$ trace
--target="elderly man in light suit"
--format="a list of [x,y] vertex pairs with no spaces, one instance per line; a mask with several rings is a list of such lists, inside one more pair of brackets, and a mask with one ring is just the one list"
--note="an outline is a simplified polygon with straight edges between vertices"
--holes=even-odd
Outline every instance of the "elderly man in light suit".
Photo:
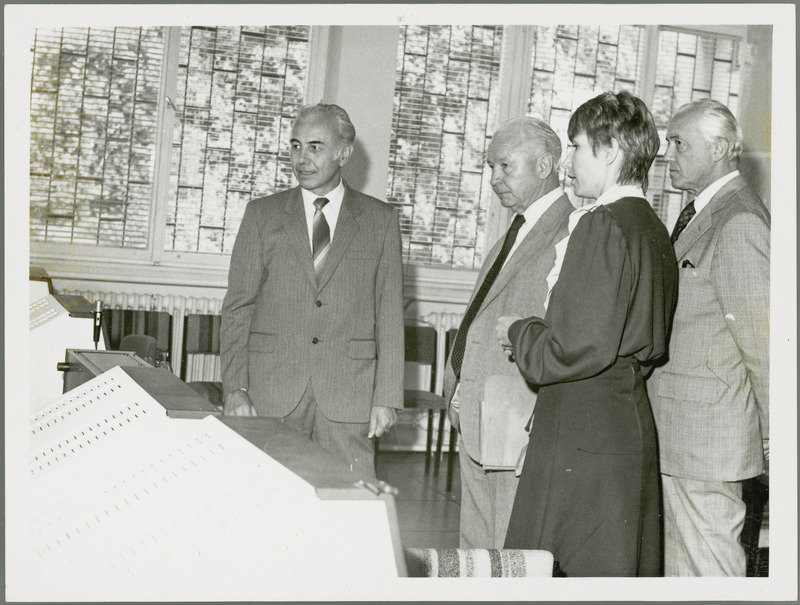
[[664,507],[665,576],[745,576],[746,556],[739,539],[745,518],[745,505],[742,499],[742,481],[762,474],[768,454],[769,416],[769,289],[770,213],[737,171],[742,147],[742,133],[732,113],[721,103],[705,99],[682,106],[668,124],[666,157],[673,186],[698,196],[681,213],[672,235],[679,271],[679,295],[666,365],[656,369],[647,383],[659,438]]
[[479,274],[473,294],[453,346],[445,374],[445,395],[450,404],[450,420],[461,434],[461,501],[460,544],[461,548],[502,548],[518,481],[513,470],[489,470],[484,467],[481,454],[480,403],[484,399],[487,379],[499,376],[508,389],[527,402],[526,421],[534,407],[536,393],[524,380],[498,343],[495,333],[497,318],[503,315],[543,314],[547,287],[546,278],[554,264],[556,256],[555,245],[567,235],[568,217],[574,208],[559,186],[558,171],[561,149],[560,139],[545,122],[534,118],[519,118],[504,123],[495,134],[488,149],[487,161],[491,171],[491,184],[503,206],[513,210],[516,215],[507,235],[491,249]]
[[404,349],[401,243],[398,216],[389,205],[346,187],[340,172],[352,152],[355,130],[346,112],[336,105],[318,105],[301,108],[291,131],[291,165],[300,186],[249,202],[232,252],[228,290],[222,307],[221,344],[224,413],[228,415],[276,417],[350,462],[354,473],[374,479],[374,453],[371,437],[379,437],[395,423],[402,404]]

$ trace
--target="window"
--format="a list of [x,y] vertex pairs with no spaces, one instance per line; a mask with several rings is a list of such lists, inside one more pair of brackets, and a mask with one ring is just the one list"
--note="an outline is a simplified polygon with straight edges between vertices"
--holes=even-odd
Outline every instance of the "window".
[[[289,128],[308,86],[314,101],[323,93],[327,46],[318,41],[312,54],[309,26],[244,26],[240,27],[131,27],[38,29],[31,43],[30,234],[35,253],[53,259],[136,261],[140,276],[154,263],[201,272],[212,265],[221,279],[247,201],[292,185],[288,155]],[[405,263],[424,267],[477,269],[504,216],[497,211],[484,158],[498,121],[524,112],[547,120],[565,140],[569,116],[580,103],[603,90],[631,89],[651,107],[663,138],[668,119],[679,105],[697,98],[714,97],[736,110],[745,48],[736,26],[716,28],[713,33],[656,25],[576,26],[400,25],[395,65],[375,66],[394,76],[394,88],[375,91],[387,110],[393,102],[391,124],[384,124],[389,153],[386,199],[400,211]],[[682,193],[672,190],[662,154],[652,166],[648,198],[669,228],[684,202]]]
[[[486,220],[492,193],[482,164],[486,149],[499,119],[513,116],[498,116],[500,60],[498,54],[504,28],[428,26],[403,26],[400,35],[394,104],[388,200],[401,210],[405,262],[417,265],[478,268],[483,258]],[[566,143],[569,117],[580,104],[603,91],[626,89],[641,97],[653,111],[663,141],[669,116],[684,102],[707,97],[719,99],[736,112],[740,73],[738,57],[739,41],[728,35],[688,33],[664,26],[611,25],[585,26],[530,26],[520,26],[530,33],[519,38],[531,65],[523,112],[547,121]],[[671,189],[662,149],[651,168],[647,196],[661,218],[671,228],[683,204],[681,193]],[[450,45],[470,39],[470,49],[481,48],[481,52],[464,52]],[[488,90],[474,85],[481,77]],[[440,96],[446,93],[447,103]]]
[[[32,46],[33,61],[31,103],[30,199],[32,241],[116,250],[115,256],[145,251],[157,229],[165,251],[229,254],[247,201],[287,186],[292,178],[288,158],[288,127],[303,99],[307,66],[309,27],[256,27],[183,27],[172,37],[166,28],[68,28],[36,31]],[[167,96],[173,132],[159,126],[159,106]],[[159,159],[157,151],[164,136],[172,136],[171,153]],[[157,224],[154,205],[166,206],[164,223]],[[157,174],[169,175],[169,183],[157,183]],[[169,163],[168,171],[160,169],[159,161]],[[175,56],[176,64],[166,64],[169,56]]]
[[555,26],[534,28],[534,40],[531,52],[532,71],[530,93],[528,101],[528,114],[547,121],[562,139],[564,145],[567,141],[567,126],[572,112],[583,103],[603,91],[627,89],[635,94],[641,89],[642,66],[645,44],[645,29],[640,26]]
[[[733,114],[737,115],[741,65],[739,60],[740,40],[730,37],[694,34],[662,28],[659,34],[657,67],[653,101],[649,105],[652,111],[663,143],[666,137],[666,129],[670,116],[682,105],[691,101],[707,98],[713,98],[727,105]],[[662,159],[665,149],[663,145],[649,173],[650,187],[648,194],[656,211],[670,229],[686,202],[684,193],[671,189],[667,163]]]
[[31,240],[43,242],[142,249],[147,245],[154,164],[156,127],[163,42],[161,29],[117,28],[37,30],[32,46],[30,184]]
[[291,122],[303,101],[309,35],[307,27],[182,27],[177,83],[178,89],[170,174],[171,178],[167,209],[165,249],[172,251],[230,254],[246,204],[252,199],[290,186],[292,177],[288,154]]
[[399,34],[398,64],[391,138],[387,199],[400,210],[404,250],[404,261],[412,264],[478,268],[482,262],[484,228],[490,199],[489,174],[484,161],[485,151],[496,123],[497,102],[503,28],[499,26],[403,26]]

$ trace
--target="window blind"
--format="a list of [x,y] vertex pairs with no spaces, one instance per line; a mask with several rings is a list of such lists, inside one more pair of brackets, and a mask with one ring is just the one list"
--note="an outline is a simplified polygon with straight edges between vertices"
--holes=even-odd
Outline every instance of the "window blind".
[[412,264],[475,268],[481,266],[487,208],[490,198],[489,172],[485,164],[485,151],[496,123],[498,88],[503,30],[501,26],[401,26],[397,59],[398,63],[391,137],[387,198],[400,212],[405,262]]
[[97,246],[146,248],[153,181],[158,91],[163,49],[163,36],[161,28],[37,28],[33,39],[30,111],[30,235],[32,241]]
[[247,202],[256,197],[269,194],[291,185],[292,174],[289,159],[290,125],[303,100],[308,59],[309,28],[305,26],[257,27],[182,27],[178,79],[177,113],[173,136],[170,189],[167,204],[165,250],[210,253],[230,253]]
[[528,103],[528,115],[547,121],[561,139],[564,151],[569,143],[567,133],[570,115],[584,102],[605,91],[618,92],[625,89],[636,95],[641,88],[646,39],[643,27],[634,25],[576,26],[538,26],[534,28],[534,41],[531,51],[531,86]]

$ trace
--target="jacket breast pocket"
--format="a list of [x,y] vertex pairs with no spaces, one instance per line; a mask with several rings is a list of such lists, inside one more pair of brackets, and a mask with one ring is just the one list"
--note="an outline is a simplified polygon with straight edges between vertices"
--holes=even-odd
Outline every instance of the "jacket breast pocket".
[[250,333],[248,340],[248,350],[253,352],[270,353],[274,352],[278,335],[269,333]]

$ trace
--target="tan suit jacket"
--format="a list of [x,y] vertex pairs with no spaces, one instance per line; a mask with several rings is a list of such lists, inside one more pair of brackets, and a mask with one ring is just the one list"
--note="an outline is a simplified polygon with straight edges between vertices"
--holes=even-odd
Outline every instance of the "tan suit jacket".
[[228,290],[223,303],[221,329],[221,356],[224,393],[245,388],[259,415],[284,417],[297,405],[311,379],[317,404],[327,419],[344,422],[369,422],[372,406],[402,407],[404,349],[403,324],[403,286],[400,231],[397,213],[389,205],[347,187],[328,255],[318,281],[314,271],[301,190],[295,188],[249,202],[231,256]]
[[769,432],[769,289],[770,215],[762,202],[740,175],[725,185],[694,218],[677,240],[675,250],[679,268],[679,292],[666,364],[655,369],[647,384],[659,438],[661,472],[682,478],[711,481],[733,481],[756,476],[763,471],[762,438],[767,439]]
[[[469,329],[461,372],[459,423],[463,448],[476,462],[481,462],[479,431],[479,403],[483,400],[486,380],[491,376],[506,376],[509,382],[524,382],[516,366],[505,354],[497,338],[495,329],[497,318],[504,315],[533,316],[545,316],[544,302],[547,292],[546,278],[555,263],[555,245],[567,236],[568,217],[574,209],[566,195],[562,195],[540,218],[506,262],[483,302]],[[487,255],[470,300],[474,298],[488,271],[499,254],[503,242],[501,238]],[[446,400],[450,403],[456,386],[455,374],[449,362],[444,375]],[[528,386],[531,412],[536,401],[536,392]]]

